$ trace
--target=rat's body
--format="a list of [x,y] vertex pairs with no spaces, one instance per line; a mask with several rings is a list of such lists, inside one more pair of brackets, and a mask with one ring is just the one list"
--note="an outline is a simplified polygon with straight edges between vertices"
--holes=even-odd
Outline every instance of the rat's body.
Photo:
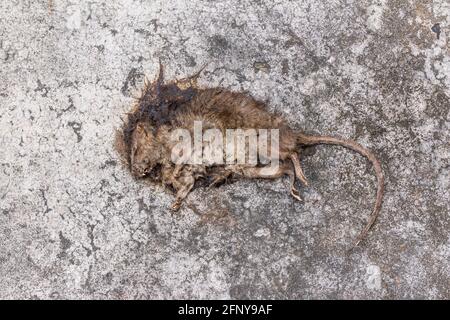
[[[215,185],[231,177],[258,178],[277,178],[287,175],[291,178],[290,192],[296,199],[301,200],[294,184],[296,178],[308,185],[299,161],[299,147],[318,144],[331,144],[343,146],[359,153],[368,158],[373,164],[378,180],[378,185],[375,206],[368,223],[358,238],[358,242],[363,239],[375,221],[380,209],[383,190],[383,176],[380,164],[372,153],[355,142],[326,136],[309,136],[291,129],[282,118],[267,111],[264,103],[255,100],[247,94],[232,92],[221,88],[199,89],[192,84],[194,77],[173,83],[163,84],[161,67],[160,77],[153,84],[147,85],[134,110],[129,116],[120,139],[122,153],[128,161],[132,174],[137,177],[146,177],[175,191],[177,197],[171,209],[178,209],[183,200],[196,185],[196,181],[205,180],[211,185]],[[193,132],[194,121],[202,121],[204,129],[215,128],[223,131],[227,129],[279,129],[279,168],[269,175],[263,174],[264,166],[254,166],[238,164],[229,164],[209,166],[205,165],[175,164],[171,161],[171,153],[173,146],[169,135],[172,129],[183,128]]]

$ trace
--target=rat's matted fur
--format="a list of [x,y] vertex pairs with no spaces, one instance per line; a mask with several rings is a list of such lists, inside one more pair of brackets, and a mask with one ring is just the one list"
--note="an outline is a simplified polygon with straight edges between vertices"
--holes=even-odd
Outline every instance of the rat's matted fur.
[[[378,181],[375,204],[368,222],[357,238],[356,245],[365,237],[378,216],[381,207],[384,184],[384,179],[380,163],[370,151],[353,141],[327,136],[318,136],[308,135],[291,129],[281,116],[268,112],[264,103],[256,100],[247,94],[234,92],[221,88],[200,88],[195,84],[200,72],[186,79],[163,83],[163,68],[160,63],[160,72],[157,80],[151,83],[146,82],[142,93],[117,136],[116,147],[132,173],[136,178],[146,178],[166,186],[177,195],[171,209],[177,210],[190,191],[198,185],[197,181],[205,181],[210,185],[217,185],[231,178],[278,178],[288,174],[290,178],[290,194],[298,200],[302,200],[295,186],[295,178],[299,179],[304,185],[308,185],[299,161],[300,147],[318,144],[328,144],[339,145],[355,151],[364,156],[373,164]],[[174,146],[170,138],[171,129],[184,128],[193,132],[194,121],[202,121],[204,129],[215,128],[222,130],[229,129],[279,129],[279,169],[269,176],[262,174],[263,167],[237,164],[207,165],[174,164],[171,160],[171,151]]]

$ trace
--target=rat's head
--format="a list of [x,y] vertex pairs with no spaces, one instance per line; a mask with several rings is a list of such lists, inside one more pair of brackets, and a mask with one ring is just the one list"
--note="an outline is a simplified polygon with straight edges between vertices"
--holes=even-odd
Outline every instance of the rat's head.
[[153,168],[159,163],[160,157],[160,146],[152,131],[152,126],[146,122],[139,122],[133,131],[131,137],[130,161],[132,174],[136,177],[143,177],[150,173]]

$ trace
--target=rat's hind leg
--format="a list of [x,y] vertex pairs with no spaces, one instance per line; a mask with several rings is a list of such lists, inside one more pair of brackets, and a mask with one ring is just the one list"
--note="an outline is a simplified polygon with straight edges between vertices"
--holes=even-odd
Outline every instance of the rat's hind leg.
[[301,166],[298,154],[296,153],[292,153],[290,156],[290,158],[294,166],[295,173],[298,179],[306,186],[308,186],[308,182],[305,176],[301,167]]
[[282,177],[284,175],[288,175],[290,178],[290,193],[297,201],[302,201],[301,196],[300,198],[299,192],[295,187],[295,173],[293,169],[291,164],[285,163],[280,165],[276,171],[268,175],[267,172],[268,167],[248,167],[240,168],[240,173],[244,176],[248,178],[257,178],[274,179]]

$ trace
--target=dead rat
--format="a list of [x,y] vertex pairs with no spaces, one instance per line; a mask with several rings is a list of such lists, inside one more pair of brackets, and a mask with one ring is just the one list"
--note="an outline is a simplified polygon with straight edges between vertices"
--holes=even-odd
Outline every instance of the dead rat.
[[[146,81],[145,86],[132,111],[128,113],[122,129],[117,132],[116,147],[136,178],[145,178],[163,185],[177,195],[171,209],[177,210],[192,189],[204,182],[212,187],[230,179],[247,178],[265,178],[273,179],[288,175],[290,179],[290,193],[296,200],[301,200],[294,183],[297,177],[304,185],[308,185],[300,163],[300,148],[318,144],[338,145],[355,151],[366,157],[373,165],[377,178],[377,190],[375,204],[368,222],[357,238],[356,245],[363,240],[374,223],[380,211],[384,186],[384,180],[381,166],[374,154],[354,141],[328,136],[318,136],[308,135],[290,128],[280,115],[268,112],[264,103],[256,100],[248,94],[230,91],[222,88],[199,88],[195,83],[201,71],[190,78],[164,83],[163,68],[161,64],[158,78],[152,83]],[[202,130],[214,128],[223,133],[229,129],[278,129],[277,153],[266,155],[269,160],[276,156],[280,164],[268,174],[266,164],[251,165],[243,163],[204,164],[174,163],[173,154],[175,143],[170,137],[174,129],[182,128],[195,135],[195,122],[201,122],[203,126]],[[250,151],[245,149],[246,154]]]

